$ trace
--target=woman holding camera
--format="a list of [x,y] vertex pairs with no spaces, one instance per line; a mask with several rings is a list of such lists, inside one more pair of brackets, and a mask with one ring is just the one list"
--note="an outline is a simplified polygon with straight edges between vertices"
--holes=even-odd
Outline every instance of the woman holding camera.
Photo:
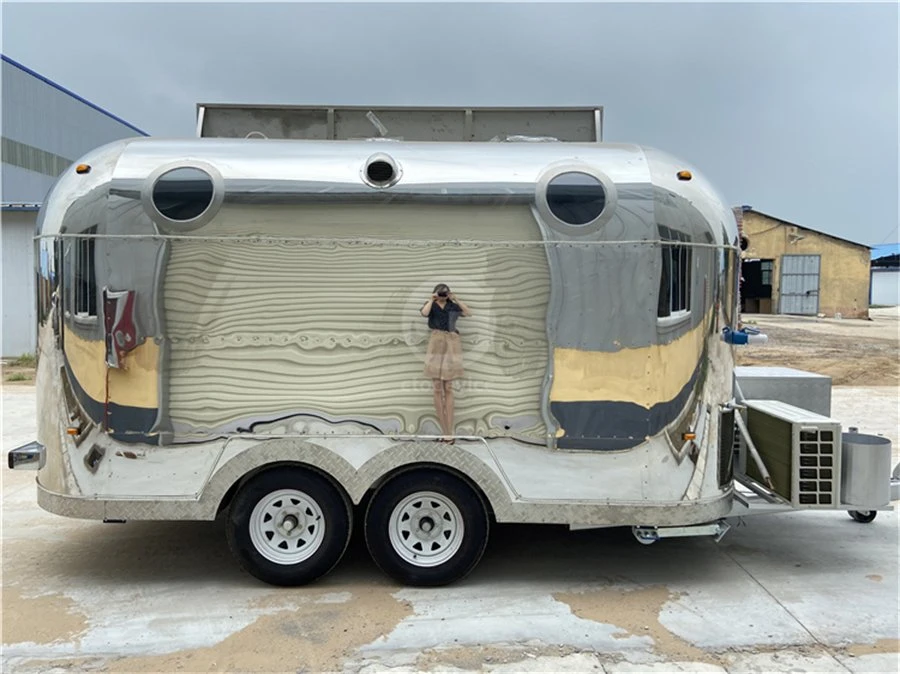
[[467,306],[452,293],[446,284],[441,283],[434,287],[431,299],[422,307],[421,314],[427,318],[431,334],[427,347],[424,372],[433,382],[434,403],[440,425],[445,436],[442,441],[453,445],[454,423],[454,413],[453,380],[460,378],[464,375],[460,335],[456,328],[456,323],[459,316],[470,316],[471,312]]

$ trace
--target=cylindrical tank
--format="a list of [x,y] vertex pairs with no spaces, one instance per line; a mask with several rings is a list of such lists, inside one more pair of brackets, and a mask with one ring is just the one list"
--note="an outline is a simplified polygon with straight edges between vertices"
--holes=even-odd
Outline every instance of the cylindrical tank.
[[858,433],[842,433],[841,498],[843,504],[871,508],[886,506],[890,503],[891,442],[888,438]]

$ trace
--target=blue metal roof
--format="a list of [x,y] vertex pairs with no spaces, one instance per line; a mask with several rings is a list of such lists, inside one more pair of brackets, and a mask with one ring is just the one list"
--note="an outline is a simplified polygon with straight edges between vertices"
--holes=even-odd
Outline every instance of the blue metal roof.
[[108,117],[126,126],[141,135],[146,136],[151,135],[146,132],[104,109],[69,90],[55,82],[45,77],[16,61],[3,54],[0,54],[0,59],[16,67],[62,92]]
[[892,244],[883,244],[873,247],[871,253],[871,259],[875,260],[883,257],[900,254],[900,243],[894,243]]
[[0,209],[4,212],[35,212],[40,210],[40,204],[34,203],[21,204],[15,203],[3,203]]

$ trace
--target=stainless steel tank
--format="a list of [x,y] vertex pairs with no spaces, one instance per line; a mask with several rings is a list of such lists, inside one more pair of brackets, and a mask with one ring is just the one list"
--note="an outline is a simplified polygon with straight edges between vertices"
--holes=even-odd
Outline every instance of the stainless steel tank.
[[888,505],[890,501],[892,444],[888,438],[858,433],[842,433],[841,499],[843,504],[868,508],[876,508]]

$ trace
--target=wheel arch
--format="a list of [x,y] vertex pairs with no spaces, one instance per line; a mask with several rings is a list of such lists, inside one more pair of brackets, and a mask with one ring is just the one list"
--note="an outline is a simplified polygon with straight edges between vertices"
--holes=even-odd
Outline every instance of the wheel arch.
[[426,468],[445,471],[461,479],[475,491],[489,514],[495,520],[507,514],[512,505],[512,496],[500,478],[484,459],[465,449],[446,445],[435,447],[434,443],[410,442],[399,443],[376,454],[359,467],[353,465],[331,449],[299,438],[278,438],[265,440],[233,454],[213,474],[203,490],[199,504],[207,519],[213,519],[225,509],[245,482],[261,472],[281,466],[300,466],[319,473],[334,485],[350,505],[365,505],[373,492],[388,480],[403,472]]
[[293,438],[281,438],[261,442],[237,453],[226,461],[212,476],[206,485],[200,498],[200,504],[208,514],[209,520],[219,516],[231,503],[241,487],[249,480],[267,471],[287,467],[299,467],[316,473],[332,484],[346,504],[352,510],[353,502],[355,469],[345,460],[333,452],[312,443]]
[[474,492],[481,502],[488,516],[492,521],[496,521],[496,517],[493,504],[482,486],[471,476],[453,465],[432,461],[422,461],[397,466],[379,475],[366,489],[359,502],[360,507],[365,511],[372,497],[379,489],[392,480],[404,474],[424,470],[430,470],[443,472],[453,476],[465,483]]
[[283,460],[260,464],[248,472],[237,478],[227,489],[219,500],[215,515],[218,517],[227,510],[237,493],[247,482],[264,473],[284,468],[301,468],[317,474],[328,481],[340,495],[348,509],[352,508],[353,504],[345,487],[328,472],[313,464],[295,460]]

